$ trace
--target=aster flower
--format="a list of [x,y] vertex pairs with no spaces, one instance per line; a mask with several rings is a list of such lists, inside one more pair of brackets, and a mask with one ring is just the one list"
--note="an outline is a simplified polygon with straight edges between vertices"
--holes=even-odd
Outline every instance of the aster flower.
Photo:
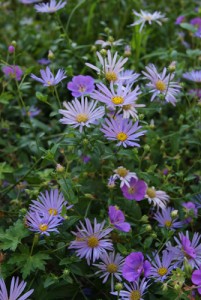
[[164,68],[162,73],[158,73],[157,69],[156,68],[153,64],[151,64],[146,67],[145,68],[147,72],[142,72],[145,76],[145,78],[150,80],[151,81],[147,84],[147,87],[151,88],[150,92],[153,94],[151,98],[152,102],[156,97],[161,95],[163,96],[165,101],[168,102],[175,106],[176,100],[175,96],[180,92],[181,86],[176,82],[172,81],[174,78],[174,73],[168,74],[167,75],[167,70],[168,69]]
[[109,41],[111,40],[106,41],[102,40],[97,40],[95,43],[95,45],[99,45],[103,48],[106,48],[108,46],[118,46],[122,45],[123,39],[120,39],[116,41],[113,40]]
[[132,172],[131,172],[124,167],[122,166],[121,166],[114,170],[115,175],[114,173],[113,178],[114,180],[119,179],[120,179],[121,182],[120,185],[121,188],[124,184],[128,186],[129,188],[130,186],[129,181],[130,183],[131,178],[137,178],[136,173]]
[[153,203],[153,206],[158,208],[165,209],[169,201],[169,197],[165,192],[160,190],[156,191],[154,187],[150,188],[147,188],[147,189],[146,193],[145,198],[149,198],[148,199],[149,204]]
[[127,146],[136,147],[140,147],[140,145],[135,141],[140,141],[138,137],[144,135],[146,131],[143,131],[137,132],[141,127],[142,126],[138,126],[138,121],[133,125],[132,121],[127,120],[129,119],[124,119],[120,117],[116,119],[106,119],[105,122],[100,130],[104,133],[106,138],[109,140],[114,140],[118,141],[117,146],[121,146],[122,145],[126,148]]
[[129,232],[131,227],[129,223],[125,222],[125,217],[123,213],[120,209],[115,206],[109,206],[109,210],[108,215],[109,215],[110,223],[117,229],[124,232]]
[[189,94],[190,94],[198,98],[198,104],[201,100],[201,89],[191,89],[190,91],[189,89]]
[[201,237],[198,233],[194,233],[191,241],[189,237],[189,233],[187,230],[186,233],[187,234],[179,233],[179,238],[175,237],[174,238],[177,244],[176,246],[172,246],[171,243],[167,243],[167,250],[173,254],[174,255],[174,259],[178,265],[183,267],[184,260],[187,260],[188,263],[193,269],[196,268],[198,269],[201,264],[201,245],[200,241]]
[[121,81],[121,80],[118,82],[117,83],[123,82],[122,83],[123,85],[127,85],[128,84],[133,85],[137,80],[140,75],[140,74],[137,73],[132,70],[124,70],[126,71],[121,71],[120,73],[120,77],[123,78],[128,78],[126,79],[125,79]]
[[31,203],[30,208],[33,212],[34,211],[38,212],[38,214],[45,213],[43,214],[48,214],[53,216],[57,216],[57,217],[61,215],[62,209],[65,205],[66,209],[70,209],[73,205],[71,205],[67,207],[66,206],[68,202],[67,201],[66,202],[62,193],[59,193],[58,189],[56,189],[54,190],[49,191],[51,192],[45,191],[45,195],[44,193],[40,193],[40,194],[38,197],[39,200],[32,200],[32,205]]
[[62,2],[63,1],[59,1],[57,4],[56,0],[50,0],[50,2],[48,3],[44,3],[38,4],[34,6],[37,12],[44,13],[53,13],[61,9],[66,5],[66,1]]
[[6,286],[6,285],[3,279],[0,279],[0,299],[3,300],[25,300],[33,293],[34,289],[32,289],[27,292],[23,295],[22,294],[27,284],[25,281],[21,281],[19,284],[19,278],[12,277],[11,285],[10,286],[10,290],[9,295]]
[[153,218],[159,222],[158,226],[173,230],[178,228],[182,228],[184,226],[184,222],[182,221],[178,221],[177,222],[178,218],[174,218],[171,216],[171,212],[174,211],[174,208],[169,207],[165,207],[161,212],[158,211],[154,216]]
[[99,75],[102,74],[109,82],[112,81],[116,81],[119,79],[120,79],[119,73],[123,70],[123,66],[126,62],[129,59],[127,58],[120,57],[117,61],[117,52],[116,52],[113,57],[112,54],[110,50],[108,50],[107,53],[107,57],[105,57],[103,58],[101,54],[98,52],[96,52],[97,55],[100,63],[101,65],[101,67],[99,68],[89,63],[86,63],[86,65],[96,71]]
[[84,126],[89,127],[90,127],[90,124],[94,124],[96,121],[104,116],[105,111],[104,107],[96,107],[98,102],[94,101],[90,101],[90,104],[88,101],[87,97],[82,96],[81,99],[81,103],[76,97],[71,103],[69,102],[63,102],[63,104],[66,109],[60,109],[59,112],[60,113],[65,116],[59,121],[63,124],[68,124],[75,128],[79,127],[81,133]]
[[182,77],[188,80],[199,83],[200,81],[201,83],[201,70],[195,70],[188,72],[184,73]]
[[123,185],[121,189],[124,197],[129,200],[133,200],[140,201],[144,199],[147,189],[147,184],[142,180],[140,180],[137,178],[132,177],[129,183],[129,186],[125,184]]
[[122,281],[121,275],[122,271],[122,267],[124,262],[124,259],[118,252],[115,256],[115,252],[106,253],[102,254],[100,258],[103,261],[98,264],[92,264],[95,266],[99,268],[100,270],[94,273],[97,274],[101,274],[100,278],[103,278],[103,283],[105,283],[107,282],[109,277],[111,277],[111,291],[115,290],[114,289],[114,276],[118,281]]
[[94,219],[94,229],[92,226],[90,221],[87,217],[85,220],[86,225],[85,227],[81,221],[80,222],[81,228],[77,227],[77,232],[72,232],[76,237],[75,241],[72,241],[69,247],[69,249],[76,249],[75,251],[77,256],[81,258],[86,258],[88,265],[90,265],[91,258],[94,263],[97,259],[99,259],[102,254],[106,254],[106,250],[113,250],[113,246],[111,240],[107,238],[107,235],[114,229],[110,228],[104,229],[105,222],[104,221],[101,223],[97,223],[97,219]]
[[143,296],[144,295],[147,288],[148,282],[144,277],[141,282],[139,280],[135,281],[129,285],[128,286],[125,282],[124,285],[127,290],[123,290],[119,292],[112,292],[111,294],[121,297],[120,300],[142,300],[144,299]]
[[94,80],[91,76],[87,76],[79,75],[73,77],[71,82],[68,83],[67,87],[71,92],[72,90],[72,95],[73,97],[77,97],[88,94],[92,93],[95,87],[94,84]]
[[140,13],[139,13],[134,10],[133,11],[134,15],[138,16],[140,18],[129,26],[135,26],[141,24],[140,28],[140,32],[141,32],[146,22],[148,22],[150,26],[151,25],[153,21],[160,25],[162,25],[161,21],[165,21],[168,19],[164,17],[166,16],[160,12],[156,11],[152,14],[148,12],[141,10],[140,9]]
[[31,4],[40,2],[43,0],[20,0],[18,1],[24,4]]
[[122,82],[118,83],[117,90],[115,91],[113,82],[111,82],[110,85],[110,89],[106,88],[108,87],[102,83],[96,85],[98,89],[94,91],[91,95],[92,98],[104,103],[110,108],[115,109],[115,107],[121,107],[124,105],[126,105],[134,103],[137,99],[138,95],[141,94],[141,93],[138,86],[132,91],[131,90],[131,85],[128,83],[124,88]]
[[42,58],[37,61],[37,62],[42,65],[47,65],[51,63],[52,62],[48,59],[46,58]]
[[107,187],[110,188],[114,188],[115,186],[115,178],[114,180],[113,176],[110,176],[108,180],[108,182]]
[[43,84],[43,86],[54,86],[58,84],[60,82],[65,78],[66,78],[65,73],[63,70],[59,69],[55,77],[52,72],[51,72],[49,67],[46,67],[46,70],[40,70],[41,78],[38,77],[33,74],[31,74],[31,78],[32,78],[37,81]]
[[40,114],[41,110],[34,106],[31,106],[27,112],[23,107],[22,111],[22,115],[24,116],[26,115],[30,117],[30,118],[34,118],[36,116]]
[[125,259],[125,262],[123,266],[122,273],[123,277],[128,281],[131,282],[135,281],[139,278],[142,273],[144,273],[144,277],[148,277],[150,275],[150,271],[151,265],[149,261],[148,260],[144,260],[144,256],[143,256],[142,252],[132,252],[132,253],[128,255]]
[[199,294],[201,295],[201,266],[200,264],[199,270],[195,270],[192,274],[191,279],[193,283],[194,284],[198,286],[198,290],[197,288]]
[[178,16],[175,22],[176,25],[178,25],[182,23],[183,21],[184,23],[185,17],[186,16],[180,15],[182,16]]
[[185,217],[185,222],[187,223],[191,223],[193,220],[193,218],[197,218],[198,209],[197,209],[195,204],[194,203],[189,201],[190,202],[182,203],[183,209],[184,207]]
[[59,233],[58,229],[57,231],[57,226],[62,225],[60,224],[64,221],[63,220],[61,217],[55,216],[52,213],[51,215],[49,214],[36,211],[30,211],[26,216],[26,225],[27,225],[29,230],[33,231],[42,235],[46,235],[49,236],[50,234],[50,232],[54,232]]
[[20,81],[23,74],[23,72],[20,68],[19,66],[15,65],[12,65],[8,66],[4,66],[2,69],[2,70],[6,77],[12,78],[18,80],[16,81]]
[[170,253],[167,251],[163,251],[162,257],[161,259],[157,253],[153,253],[154,260],[151,261],[152,266],[151,267],[149,276],[155,279],[155,281],[159,281],[163,282],[175,267],[172,263],[174,257],[172,253]]

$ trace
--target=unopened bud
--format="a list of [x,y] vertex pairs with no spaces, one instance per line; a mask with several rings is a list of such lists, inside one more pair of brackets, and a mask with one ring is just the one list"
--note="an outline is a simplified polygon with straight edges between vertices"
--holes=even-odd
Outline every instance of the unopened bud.
[[108,39],[109,42],[112,43],[114,42],[114,38],[111,36],[109,36]]
[[100,52],[102,56],[106,56],[107,55],[107,51],[105,49],[101,49]]
[[178,217],[178,210],[173,210],[171,213],[171,217],[174,218]]
[[57,164],[56,169],[57,172],[60,173],[64,172],[65,168],[60,164]]
[[12,46],[16,47],[17,44],[16,41],[12,41],[11,44]]
[[148,232],[152,230],[152,226],[148,224],[145,228],[146,231]]
[[169,72],[172,73],[175,71],[176,67],[176,61],[175,61],[171,62],[171,63],[168,68]]
[[123,285],[121,283],[117,283],[115,286],[115,290],[117,291],[121,291],[123,289]]
[[51,59],[53,60],[55,58],[54,53],[50,50],[49,49],[48,55],[48,59],[52,60]]
[[15,47],[12,45],[11,44],[8,48],[8,52],[12,54],[13,53],[15,52]]
[[144,119],[144,114],[139,114],[139,119],[142,120]]
[[147,153],[150,149],[150,147],[147,143],[144,147],[144,149]]

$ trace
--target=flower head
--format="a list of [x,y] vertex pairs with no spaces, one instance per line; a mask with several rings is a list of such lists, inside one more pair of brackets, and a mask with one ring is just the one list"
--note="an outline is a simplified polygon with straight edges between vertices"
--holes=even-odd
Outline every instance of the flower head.
[[99,259],[101,255],[106,253],[106,250],[113,250],[113,246],[111,240],[107,238],[107,235],[114,229],[110,228],[104,229],[105,222],[99,223],[98,224],[96,218],[94,221],[94,229],[92,226],[90,221],[87,217],[85,220],[86,225],[85,227],[81,221],[80,222],[81,228],[77,227],[77,232],[73,232],[73,233],[76,237],[75,241],[72,241],[69,247],[69,249],[76,249],[75,251],[77,256],[81,258],[86,258],[88,265],[90,265],[91,258],[94,263],[97,259]]
[[183,21],[184,23],[185,17],[186,16],[180,15],[182,16],[178,16],[175,22],[176,25],[178,25],[182,23]]
[[150,271],[150,276],[156,280],[154,281],[161,281],[163,282],[171,272],[174,267],[174,265],[172,265],[173,258],[174,258],[173,254],[168,252],[169,251],[163,251],[162,258],[160,258],[158,254],[154,253],[153,254],[154,260],[152,261],[151,262],[152,265]]
[[94,101],[90,101],[90,104],[88,101],[87,97],[82,96],[81,99],[81,103],[76,97],[71,103],[69,102],[64,102],[63,105],[64,105],[66,109],[60,109],[59,112],[60,113],[65,116],[59,121],[63,124],[68,124],[75,128],[79,127],[81,133],[84,126],[89,127],[90,127],[90,124],[94,124],[96,121],[104,116],[105,111],[104,107],[96,107],[98,102]]
[[22,115],[26,116],[24,115],[26,115],[31,118],[32,118],[40,114],[41,110],[34,106],[31,106],[27,112],[23,107],[22,111]]
[[46,67],[46,70],[40,70],[41,78],[36,76],[33,74],[31,74],[31,78],[32,78],[37,81],[43,84],[43,86],[54,86],[58,84],[60,82],[65,78],[66,78],[65,73],[63,70],[59,69],[55,77],[52,72],[51,72],[49,67]]
[[148,198],[148,201],[150,204],[153,203],[153,206],[158,208],[165,209],[169,201],[169,197],[165,192],[160,190],[156,191],[154,187],[150,188],[147,188],[146,194],[145,198]]
[[37,61],[37,62],[42,65],[47,65],[51,63],[52,62],[48,59],[46,58],[42,58]]
[[164,68],[162,73],[158,73],[156,68],[152,63],[145,68],[147,72],[142,72],[145,76],[145,78],[150,80],[150,81],[147,85],[151,90],[150,92],[153,94],[151,98],[151,102],[152,101],[158,96],[162,95],[164,98],[166,102],[170,102],[173,106],[174,104],[175,106],[176,100],[175,96],[180,92],[180,85],[176,82],[172,81],[174,78],[174,73],[168,74],[166,74],[168,69]]
[[142,127],[138,125],[138,121],[133,125],[132,121],[127,120],[129,119],[124,119],[120,116],[119,118],[115,119],[107,119],[105,120],[105,124],[102,125],[102,129],[101,130],[105,135],[105,137],[109,140],[114,140],[118,141],[117,146],[121,146],[122,144],[125,148],[128,146],[135,147],[139,147],[141,146],[137,143],[135,142],[139,140],[139,138],[137,137],[144,135],[145,131],[136,132]]
[[23,74],[23,72],[20,68],[19,66],[15,65],[12,65],[8,66],[4,66],[2,69],[2,70],[6,77],[12,78],[18,80],[16,81],[20,81]]
[[127,290],[123,290],[119,292],[121,293],[115,292],[110,293],[114,295],[118,296],[122,297],[118,299],[123,300],[142,300],[144,299],[143,296],[144,295],[147,288],[148,282],[144,277],[141,282],[139,280],[135,281],[129,285],[125,283],[124,284]]
[[68,83],[67,87],[71,92],[72,90],[72,95],[73,97],[77,97],[88,94],[92,93],[95,87],[94,86],[94,80],[91,76],[87,76],[79,75],[73,77],[71,82]]
[[50,0],[50,2],[48,3],[44,3],[38,4],[34,6],[37,12],[44,13],[53,13],[61,9],[66,5],[66,1],[62,2],[61,0],[57,3],[56,0]]
[[195,204],[194,203],[189,201],[190,202],[182,203],[183,209],[184,207],[185,217],[185,221],[186,223],[190,223],[194,220],[192,219],[197,217],[198,210]]
[[133,176],[129,182],[129,186],[125,184],[123,185],[121,189],[123,193],[123,195],[126,199],[131,200],[141,201],[142,200],[145,198],[146,191],[147,189],[147,184],[142,180],[137,179],[139,178],[134,178]]
[[0,279],[0,299],[3,300],[26,300],[32,294],[34,290],[32,289],[27,292],[23,295],[22,294],[27,284],[25,281],[21,281],[19,284],[19,278],[12,277],[11,285],[10,286],[10,290],[9,295],[5,284],[5,283],[3,279]]
[[152,24],[153,21],[160,25],[162,25],[161,21],[165,21],[168,19],[164,17],[166,16],[160,12],[156,11],[152,14],[148,12],[141,10],[140,13],[139,13],[134,10],[133,11],[134,15],[138,16],[140,18],[129,26],[135,26],[141,24],[140,28],[140,32],[141,32],[146,22],[149,22],[147,23]]
[[187,72],[183,74],[183,78],[184,78],[191,81],[199,83],[200,81],[201,83],[201,70],[192,70],[194,71]]
[[136,174],[137,173],[131,172],[124,167],[122,166],[121,166],[114,170],[115,175],[114,173],[113,178],[114,180],[119,179],[120,179],[121,182],[120,185],[121,188],[124,184],[128,186],[129,187],[130,187],[130,183],[129,183],[132,178],[137,178]]
[[159,212],[155,213],[154,218],[156,220],[159,222],[158,226],[173,230],[178,228],[182,228],[184,226],[184,222],[182,221],[178,221],[177,222],[178,218],[174,218],[171,216],[171,212],[174,211],[174,208],[169,207],[165,207],[161,212],[157,211]]
[[109,210],[108,214],[109,214],[110,223],[117,229],[124,232],[129,232],[131,227],[129,223],[125,222],[125,217],[122,211],[115,206],[109,206]]
[[199,270],[195,270],[192,274],[191,281],[192,279],[193,284],[197,285],[198,287],[199,285],[198,290],[198,292],[201,296],[201,266],[200,264]]

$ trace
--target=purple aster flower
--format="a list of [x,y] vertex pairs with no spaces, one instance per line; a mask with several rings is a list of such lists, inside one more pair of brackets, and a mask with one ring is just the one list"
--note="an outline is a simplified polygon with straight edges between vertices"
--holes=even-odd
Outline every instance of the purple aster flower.
[[95,273],[95,274],[99,274],[102,273],[100,277],[101,278],[103,278],[103,283],[105,283],[107,282],[109,277],[111,276],[111,291],[115,290],[114,289],[114,276],[118,281],[122,281],[121,275],[122,271],[122,267],[124,263],[124,259],[118,252],[115,256],[115,252],[110,252],[109,254],[107,253],[102,254],[100,258],[103,261],[98,264],[92,264],[95,266],[99,268],[100,270],[96,272]]
[[201,89],[191,89],[190,91],[189,89],[189,94],[190,94],[196,97],[201,100]]
[[115,295],[122,298],[118,298],[118,299],[123,300],[142,300],[144,299],[143,296],[144,295],[147,288],[148,282],[144,277],[141,282],[139,280],[135,281],[129,285],[128,286],[125,282],[124,285],[127,290],[121,290],[119,294],[119,292],[112,292],[111,294]]
[[129,183],[130,186],[128,187],[125,183],[121,189],[124,197],[129,200],[134,200],[139,201],[144,200],[147,189],[147,184],[142,180],[137,179],[139,178],[131,178],[130,182]]
[[22,115],[24,116],[26,115],[30,117],[31,118],[32,118],[38,115],[39,113],[40,115],[41,110],[34,106],[31,106],[27,112],[23,107],[22,111]]
[[174,211],[174,208],[168,207],[165,208],[161,210],[163,211],[159,212],[158,210],[157,214],[156,212],[153,218],[159,222],[158,226],[161,227],[165,227],[165,228],[173,230],[178,228],[182,228],[184,226],[184,222],[182,221],[176,221],[178,220],[177,216],[176,218],[174,218],[171,216],[171,212]]
[[27,284],[25,281],[21,281],[19,284],[19,278],[12,277],[9,294],[8,293],[6,286],[6,285],[3,279],[0,279],[0,299],[3,300],[25,300],[33,293],[34,289],[32,289],[27,292],[23,295],[21,295],[23,292]]
[[82,96],[81,99],[81,103],[76,97],[71,103],[69,102],[63,102],[63,106],[64,105],[66,109],[60,109],[59,112],[65,116],[59,121],[63,124],[68,124],[75,128],[79,127],[81,133],[84,126],[89,127],[90,127],[90,124],[95,124],[97,120],[103,117],[105,113],[105,111],[104,107],[96,107],[98,102],[94,101],[90,101],[90,104],[88,101],[87,97]]
[[114,188],[115,186],[115,178],[114,180],[113,176],[110,176],[108,180],[108,182],[107,187],[110,188]]
[[125,221],[125,217],[123,212],[115,206],[109,206],[109,210],[108,214],[109,214],[110,223],[117,229],[124,232],[129,232],[131,227],[130,228],[130,224],[126,222],[123,221]]
[[13,78],[17,80],[18,81],[20,81],[23,74],[23,72],[20,68],[19,66],[15,65],[12,65],[8,66],[4,66],[2,69],[2,70],[6,77]]
[[180,15],[182,16],[178,16],[175,22],[176,25],[178,25],[182,23],[183,21],[184,23],[185,17],[186,16]]
[[201,296],[201,266],[200,264],[199,270],[195,270],[192,274],[191,281],[192,279],[193,284],[197,285],[198,287],[198,292]]
[[132,104],[136,101],[139,94],[141,94],[141,93],[138,86],[134,89],[136,90],[131,91],[131,86],[129,83],[124,87],[121,81],[117,86],[117,90],[114,89],[114,82],[110,82],[110,89],[106,88],[108,87],[102,83],[98,84],[97,85],[98,90],[96,90],[92,93],[91,97],[94,99],[104,103],[110,108],[115,109],[115,107],[122,107],[123,105],[127,105]]
[[[122,79],[122,83],[123,85],[127,85],[128,84],[133,85],[137,80],[140,75],[140,74],[137,73],[132,70],[127,70],[120,72],[120,78],[124,78],[126,79]],[[117,82],[120,83],[121,81]]]
[[191,223],[193,220],[193,218],[197,218],[198,209],[197,209],[195,204],[192,202],[188,202],[186,203],[182,203],[183,208],[184,206],[185,218],[185,222],[187,223]]
[[31,78],[32,78],[37,81],[43,84],[43,86],[54,86],[58,84],[60,82],[65,78],[66,78],[65,73],[63,70],[59,69],[55,77],[52,72],[51,72],[49,67],[46,67],[46,70],[40,70],[41,78],[38,77],[33,74],[31,74]]
[[154,260],[151,261],[152,266],[151,267],[149,276],[155,279],[155,281],[159,281],[163,282],[175,267],[176,266],[172,265],[172,262],[174,258],[173,254],[168,252],[169,251],[163,251],[162,258],[160,258],[158,254],[154,253],[153,254]]
[[174,257],[174,259],[178,264],[179,266],[183,266],[184,259],[185,260],[187,260],[191,267],[194,268],[199,268],[199,267],[201,263],[201,245],[200,241],[201,237],[198,233],[194,233],[192,240],[190,242],[188,230],[185,236],[183,233],[179,233],[179,240],[176,236],[174,238],[177,244],[175,247],[170,244],[172,243],[167,243],[167,250],[172,253],[173,253]]
[[71,91],[72,91],[72,96],[75,97],[79,97],[83,95],[89,94],[93,92],[95,87],[94,84],[94,80],[91,76],[87,76],[79,75],[78,76],[74,76],[72,79],[72,81],[67,84],[67,88]]
[[60,224],[64,221],[63,220],[61,217],[55,216],[52,213],[51,215],[40,211],[40,213],[37,211],[30,211],[26,216],[26,223],[28,227],[29,230],[33,231],[42,235],[46,235],[49,236],[50,234],[50,232],[55,232],[59,233],[58,229],[57,231],[57,226],[62,225]]
[[144,277],[148,277],[150,274],[151,265],[149,261],[148,260],[144,260],[144,256],[143,256],[142,252],[132,252],[132,253],[128,255],[125,259],[125,262],[123,266],[122,273],[123,277],[128,281],[131,282],[136,281],[143,273]]
[[86,155],[84,155],[82,156],[82,160],[86,165],[91,159],[91,157]]
[[153,206],[156,207],[158,208],[156,209],[162,208],[160,209],[165,209],[169,201],[169,197],[165,192],[160,190],[156,191],[154,187],[150,188],[147,188],[146,194],[145,197],[149,199],[148,200],[149,204],[153,203]]
[[37,61],[37,62],[42,65],[47,65],[51,63],[52,62],[48,59],[46,58],[42,58]]
[[114,170],[115,175],[114,173],[113,178],[115,179],[113,180],[120,179],[121,182],[120,185],[121,188],[124,184],[128,186],[129,187],[130,187],[130,183],[129,183],[132,178],[137,178],[136,173],[132,172],[131,172],[125,168],[121,166]]
[[61,9],[66,5],[66,1],[62,2],[63,1],[59,1],[57,4],[56,0],[50,0],[50,2],[48,3],[44,3],[38,4],[34,6],[37,12],[44,13],[53,13]]
[[167,75],[167,70],[168,69],[164,68],[162,73],[158,73],[157,69],[156,68],[153,64],[151,64],[146,67],[145,68],[147,72],[142,72],[145,76],[145,78],[150,80],[150,81],[147,85],[151,90],[150,92],[153,94],[151,98],[151,102],[152,101],[158,96],[162,95],[164,98],[166,102],[170,102],[171,104],[175,106],[176,100],[175,96],[180,92],[181,86],[176,82],[172,81],[174,78],[174,73],[168,74]]
[[91,258],[94,263],[97,259],[99,259],[102,254],[106,254],[106,250],[113,250],[113,246],[111,240],[107,238],[107,235],[114,229],[110,228],[104,229],[105,221],[101,223],[97,223],[97,219],[94,219],[94,229],[92,226],[90,221],[87,217],[85,220],[86,225],[85,227],[81,221],[80,222],[81,228],[77,227],[77,232],[73,232],[73,233],[76,237],[75,241],[71,242],[69,249],[76,249],[75,251],[77,256],[81,258],[86,258],[88,265],[90,265]]
[[41,193],[40,194],[38,197],[39,200],[32,200],[32,204],[30,205],[30,209],[33,211],[37,212],[39,214],[45,214],[55,216],[57,217],[61,215],[63,206],[64,207],[66,207],[66,209],[70,209],[73,205],[67,206],[68,202],[67,201],[66,202],[62,193],[59,193],[58,189],[53,190],[49,191],[51,192],[45,191],[45,194]]
[[106,119],[105,122],[100,130],[104,133],[106,138],[109,140],[114,140],[118,141],[117,146],[121,146],[122,144],[125,148],[128,146],[135,147],[140,147],[140,145],[135,141],[139,141],[138,137],[144,135],[146,131],[143,131],[136,133],[141,127],[142,126],[138,126],[138,121],[133,125],[132,121],[127,119],[123,119],[120,115],[119,118],[115,119]]
[[184,78],[191,81],[199,83],[200,81],[201,83],[201,70],[192,70],[194,71],[187,72],[183,74],[183,78]]

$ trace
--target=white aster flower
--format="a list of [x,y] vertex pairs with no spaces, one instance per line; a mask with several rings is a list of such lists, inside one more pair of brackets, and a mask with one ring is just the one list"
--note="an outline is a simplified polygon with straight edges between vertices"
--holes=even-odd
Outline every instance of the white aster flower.
[[95,45],[99,45],[103,48],[106,48],[108,46],[118,46],[122,45],[123,41],[123,39],[120,39],[116,41],[108,41],[110,40],[106,41],[102,40],[97,40],[95,43]]
[[169,197],[165,192],[160,190],[156,191],[154,187],[150,188],[147,188],[146,194],[145,197],[146,198],[148,199],[149,204],[153,203],[153,206],[156,207],[158,208],[156,209],[162,208],[160,209],[165,209],[169,201]]
[[157,24],[162,25],[161,21],[165,21],[168,19],[164,17],[166,16],[160,12],[156,11],[152,14],[148,12],[141,10],[140,13],[139,13],[134,10],[133,11],[134,15],[135,15],[139,17],[140,18],[129,26],[135,26],[141,24],[140,31],[141,32],[144,26],[147,21],[151,25],[154,20]]
[[57,4],[56,0],[50,0],[50,2],[49,3],[45,3],[37,4],[34,6],[37,12],[44,13],[53,13],[61,9],[66,5],[66,1],[63,2],[60,0]]
[[114,173],[113,178],[114,180],[119,179],[120,179],[121,183],[120,182],[120,187],[123,187],[124,184],[129,187],[130,187],[129,181],[130,183],[131,178],[133,178],[137,179],[136,173],[132,172],[131,172],[122,166],[121,166],[114,170],[115,175]]

